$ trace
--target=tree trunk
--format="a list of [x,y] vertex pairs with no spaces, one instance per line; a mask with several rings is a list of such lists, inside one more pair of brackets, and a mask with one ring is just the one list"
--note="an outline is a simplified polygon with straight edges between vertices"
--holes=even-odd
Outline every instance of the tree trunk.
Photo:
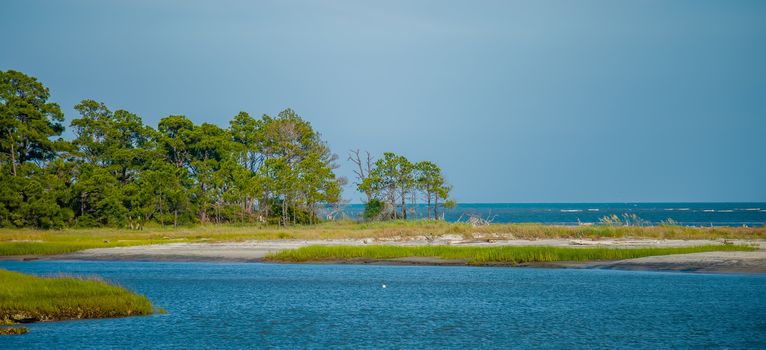
[[[369,175],[371,171],[371,158],[369,152],[367,152],[367,169],[366,174],[361,160],[360,153],[360,149],[350,151],[348,159],[357,165],[358,170],[353,170],[359,182],[358,184],[362,184]],[[365,194],[367,197],[367,204],[373,199],[372,192],[370,189],[365,190]]]
[[269,202],[269,192],[267,188],[264,193],[264,198],[262,202],[263,203],[264,203],[263,207],[265,220],[268,221],[268,220],[270,213],[270,209],[271,204]]
[[405,221],[407,219],[406,206],[406,193],[404,189],[404,187],[402,187],[401,194],[401,209],[402,217]]
[[287,226],[289,224],[289,220],[287,210],[287,195],[285,195],[283,199],[282,208],[282,220],[283,226]]
[[10,151],[12,168],[12,173],[15,178],[17,176],[16,163],[15,150],[14,145],[15,147],[15,141],[12,134],[10,130],[8,130],[8,133],[11,147]]
[[313,203],[312,203],[308,205],[309,209],[309,224],[312,225],[314,224],[315,220],[315,208]]
[[158,199],[159,203],[160,218],[161,226],[162,227],[164,228],[164,217],[162,205],[162,196],[160,195]]
[[438,220],[438,197],[439,199],[438,193],[435,197],[434,212],[434,216],[435,220]]
[[200,204],[200,211],[199,215],[200,217],[200,221],[203,225],[207,220],[206,209],[205,197],[206,193],[205,189],[204,184],[200,184],[201,192],[201,196],[199,197],[203,199],[202,200]]
[[398,210],[397,212],[395,193],[393,187],[389,195],[390,198],[389,198],[392,209],[392,217],[395,221],[397,219],[398,215]]
[[427,219],[430,219],[431,207],[431,193],[427,193]]
[[81,195],[80,213],[80,217],[84,215],[85,205],[85,200],[87,196],[87,192],[83,192]]

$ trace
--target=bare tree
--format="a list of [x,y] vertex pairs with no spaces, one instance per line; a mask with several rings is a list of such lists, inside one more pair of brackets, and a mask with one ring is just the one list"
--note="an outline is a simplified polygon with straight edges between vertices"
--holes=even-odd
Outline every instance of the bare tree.
[[[350,150],[348,160],[356,165],[356,169],[353,170],[356,176],[357,180],[354,184],[360,186],[369,175],[372,168],[373,159],[368,151],[363,151],[366,155],[366,159],[362,159],[359,148],[354,150]],[[372,190],[370,189],[365,189],[365,194],[367,197],[367,202],[371,201],[373,197]]]

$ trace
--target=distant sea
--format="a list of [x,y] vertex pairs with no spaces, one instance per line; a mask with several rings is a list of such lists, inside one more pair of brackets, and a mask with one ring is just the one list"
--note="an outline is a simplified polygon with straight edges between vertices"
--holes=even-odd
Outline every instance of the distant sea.
[[[490,220],[494,223],[536,223],[562,225],[595,224],[604,216],[616,215],[622,219],[623,214],[635,215],[652,225],[658,225],[661,221],[671,219],[680,225],[691,226],[762,226],[766,221],[766,203],[761,202],[747,203],[740,202],[736,203],[462,203],[444,212],[444,219],[451,222],[467,220],[471,214]],[[352,219],[359,219],[363,210],[363,204],[349,204],[344,209],[343,216]],[[419,205],[415,217],[426,217],[426,205]]]

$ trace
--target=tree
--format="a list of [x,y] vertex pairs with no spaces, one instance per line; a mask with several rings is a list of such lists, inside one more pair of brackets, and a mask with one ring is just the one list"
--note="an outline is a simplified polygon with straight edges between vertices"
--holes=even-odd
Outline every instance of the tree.
[[60,151],[66,150],[67,146],[63,140],[50,140],[53,137],[61,135],[64,129],[62,125],[63,116],[57,104],[48,102],[49,90],[34,78],[13,70],[0,71],[0,136],[0,202],[0,226],[30,226],[44,228],[61,227],[68,224],[72,214],[66,207],[66,201],[69,197],[69,178],[66,170],[59,171],[66,166],[57,158]]
[[365,181],[370,175],[372,168],[372,164],[373,160],[369,152],[365,151],[366,159],[363,160],[360,155],[360,149],[349,151],[348,160],[355,164],[356,167],[353,171],[355,174],[357,181],[355,184],[358,190],[366,195],[368,203],[373,199],[373,189],[369,186],[369,182],[365,185]]
[[[424,193],[427,204],[427,213],[426,218],[431,219],[431,206],[438,189],[445,183],[439,167],[435,164],[429,161],[422,161],[415,164],[415,168],[418,170],[418,175],[416,181],[418,189]],[[437,219],[436,214],[434,210],[434,219]]]
[[160,120],[158,127],[158,131],[157,140],[161,148],[164,149],[164,157],[178,168],[188,166],[191,160],[189,150],[190,134],[194,129],[194,125],[187,117],[180,115],[171,115]]
[[320,153],[312,152],[298,164],[298,181],[299,191],[305,202],[307,209],[310,214],[309,223],[312,224],[317,221],[316,213],[318,209],[317,206],[320,203],[335,203],[340,201],[341,187],[342,182],[336,179],[332,166],[328,166],[328,163],[322,160]]
[[[374,164],[374,168],[369,172],[367,177],[358,187],[360,190],[369,191],[374,195],[383,195],[387,200],[393,210],[392,214],[392,218],[400,217],[406,220],[407,216],[406,198],[408,194],[412,193],[415,189],[415,182],[414,165],[405,157],[389,152],[385,152],[382,159],[378,159]],[[400,204],[399,211],[397,211],[397,200],[400,200]]]
[[[220,186],[216,187],[215,183],[219,181],[217,171],[221,169],[221,164],[230,154],[234,145],[225,130],[213,124],[204,123],[188,133],[189,150],[191,158],[190,167],[193,178],[197,186],[193,192],[193,197],[196,201],[200,223],[205,223],[209,221],[210,213],[220,208],[220,190]],[[216,212],[215,217],[217,222],[220,219]]]
[[449,193],[451,190],[451,186],[445,184],[438,187],[435,193],[434,216],[438,220],[439,199],[445,200],[445,208],[447,203],[450,207],[454,207],[456,203],[447,201],[449,197]]
[[0,216],[0,226],[20,227],[27,226],[42,228],[59,228],[69,225],[74,214],[67,206],[70,195],[67,169],[59,169],[65,166],[62,161],[56,160],[47,168],[42,168],[33,163],[26,163],[19,165],[15,176],[6,169],[6,165],[0,166]]
[[391,218],[396,219],[398,215],[397,209],[398,181],[399,176],[398,163],[398,156],[390,152],[386,152],[381,159],[376,160],[375,165],[368,178],[363,184],[365,188],[368,188],[380,193],[385,198],[392,209]]
[[98,226],[125,226],[128,221],[128,211],[123,202],[122,189],[116,177],[106,168],[85,163],[78,164],[75,176],[77,180],[72,187],[75,198],[73,203],[76,210],[76,225],[81,227]]
[[[446,182],[440,168],[435,164],[429,161],[422,161],[414,164],[405,157],[387,151],[381,159],[377,160],[361,182],[356,186],[360,192],[369,193],[372,199],[385,200],[392,209],[391,218],[395,219],[399,217],[407,219],[406,198],[411,198],[412,205],[409,211],[414,215],[417,211],[417,200],[418,194],[422,195],[427,204],[426,217],[430,219],[433,211],[433,218],[438,219],[440,200],[447,200],[451,188]],[[350,158],[354,164],[359,164],[353,154]],[[400,206],[397,211],[397,200]],[[376,209],[370,206],[370,210]]]
[[275,119],[264,114],[262,127],[261,151],[264,157],[263,168],[265,189],[263,202],[278,204],[281,217],[280,224],[298,223],[297,213],[307,212],[308,223],[315,221],[318,203],[333,203],[340,200],[340,187],[344,179],[335,177],[337,155],[333,154],[319,133],[315,132],[309,123],[301,118],[292,109],[285,109]]
[[413,165],[405,156],[396,156],[396,163],[397,169],[396,176],[397,174],[396,181],[399,189],[401,202],[401,210],[402,218],[406,220],[407,218],[407,210],[405,202],[408,192],[413,191],[414,183]]
[[240,165],[249,172],[246,174],[242,173],[239,180],[243,215],[251,215],[254,204],[257,198],[261,197],[264,189],[262,179],[259,171],[264,162],[263,147],[263,121],[254,119],[247,112],[240,112],[230,123],[230,131],[233,141],[241,146],[235,157]]
[[148,219],[143,211],[144,205],[141,201],[141,190],[137,185],[136,180],[149,164],[149,160],[154,152],[155,147],[152,141],[156,139],[154,130],[144,124],[139,116],[122,109],[113,112],[104,104],[93,100],[85,99],[74,107],[80,113],[80,117],[73,120],[71,124],[76,137],[72,143],[76,148],[74,153],[79,169],[78,185],[74,187],[79,190],[79,203],[80,215],[86,216],[83,221],[88,224],[111,225],[126,225],[132,228],[140,228]]
[[163,226],[167,223],[172,223],[175,228],[181,222],[189,222],[187,214],[190,205],[189,204],[187,189],[183,180],[186,175],[185,168],[176,168],[174,164],[158,157],[141,174],[136,181],[140,190],[141,216],[147,220],[154,219]]
[[172,210],[174,228],[180,223],[193,221],[196,214],[191,214],[194,210],[190,196],[193,182],[190,172],[191,162],[190,141],[194,126],[193,122],[181,115],[172,115],[159,120],[158,131],[155,135],[158,152],[157,158],[163,163],[171,164],[176,169],[172,172],[163,165],[155,164],[152,169],[161,169],[163,175],[172,179],[172,186],[164,190],[169,205],[168,210]]
[[7,156],[6,162],[10,165],[11,175],[18,176],[18,165],[30,161],[47,161],[53,159],[60,148],[62,141],[52,141],[50,137],[59,136],[63,131],[63,114],[58,105],[47,101],[49,97],[49,90],[34,78],[13,70],[0,71],[0,134],[4,136],[0,137],[0,151]]
[[[335,175],[337,157],[310,124],[291,109],[282,110],[275,119],[267,115],[257,119],[244,112],[237,114],[225,129],[207,122],[197,126],[185,116],[171,115],[160,120],[156,131],[143,123],[140,117],[124,109],[112,111],[103,103],[88,98],[74,106],[79,115],[70,123],[74,137],[71,143],[55,138],[63,132],[63,116],[57,104],[48,102],[49,91],[35,79],[14,71],[0,72],[0,222],[0,226],[64,227],[69,225],[140,228],[150,221],[165,224],[244,222],[253,220],[253,208],[258,208],[258,220],[282,224],[315,223],[320,220],[319,213],[329,207],[338,208],[345,179]],[[367,173],[372,165],[368,156]]]

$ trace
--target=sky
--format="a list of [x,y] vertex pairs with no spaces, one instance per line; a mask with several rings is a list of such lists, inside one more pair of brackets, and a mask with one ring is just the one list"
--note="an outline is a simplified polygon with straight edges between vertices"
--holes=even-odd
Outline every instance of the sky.
[[[380,156],[385,150],[404,155],[413,161],[430,160],[442,167],[458,202],[623,202],[766,201],[766,1],[414,1],[140,1],[67,1],[5,0],[0,3],[0,70],[16,69],[37,78],[51,89],[51,100],[60,104],[68,120],[78,117],[72,107],[86,97],[136,113],[153,126],[166,115],[184,114],[197,123],[209,122],[224,126],[241,110],[257,116],[292,108],[317,129],[340,159],[339,175],[353,177],[347,151],[358,148]],[[343,196],[356,203],[363,197],[349,185]]]

